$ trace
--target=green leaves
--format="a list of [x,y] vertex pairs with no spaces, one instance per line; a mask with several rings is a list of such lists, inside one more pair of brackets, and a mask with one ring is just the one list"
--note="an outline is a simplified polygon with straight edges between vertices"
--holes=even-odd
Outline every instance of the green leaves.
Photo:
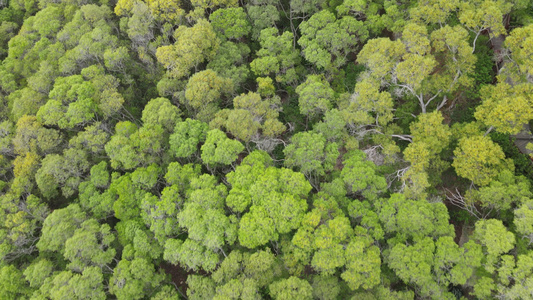
[[230,139],[221,131],[217,129],[214,129],[207,132],[207,136],[204,144],[201,148],[202,153],[201,156],[203,162],[209,165],[215,165],[219,164],[224,165],[229,165],[233,163],[237,158],[238,154],[244,150],[244,146],[239,142],[235,140]]
[[308,21],[304,21],[300,27],[302,35],[298,42],[302,47],[302,52],[305,58],[320,68],[328,70],[337,69],[341,67],[346,63],[348,54],[356,51],[358,42],[364,42],[368,37],[368,30],[364,27],[363,22],[359,21],[352,17],[346,16],[340,19],[336,19],[334,14],[327,10],[322,10],[312,16]]
[[310,175],[308,174],[324,175],[326,171],[331,171],[335,165],[337,157],[339,156],[338,145],[335,143],[327,143],[324,137],[320,134],[309,132],[303,132],[295,134],[292,138],[291,144],[284,149],[284,151],[286,158],[285,164],[290,167],[298,167],[303,174]]
[[452,164],[458,175],[473,181],[474,184],[481,185],[488,185],[492,179],[496,177],[498,173],[505,169],[506,165],[504,160],[505,156],[500,147],[485,136],[473,136],[471,137],[466,137],[459,140],[459,145],[454,151],[455,158]]

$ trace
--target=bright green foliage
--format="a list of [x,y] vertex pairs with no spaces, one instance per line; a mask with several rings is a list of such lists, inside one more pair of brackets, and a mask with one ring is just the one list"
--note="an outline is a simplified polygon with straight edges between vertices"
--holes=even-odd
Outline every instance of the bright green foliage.
[[349,193],[361,193],[365,198],[373,201],[376,200],[379,194],[386,190],[387,184],[384,178],[376,174],[376,165],[370,161],[366,160],[366,155],[361,151],[358,150],[345,154],[343,164],[344,166],[341,172],[341,177],[345,184]]
[[472,201],[479,201],[482,207],[488,209],[494,209],[498,211],[504,210],[508,210],[513,206],[528,201],[533,195],[530,190],[530,183],[522,176],[518,177],[508,170],[503,170],[498,175],[489,185],[481,187],[477,190],[471,190],[467,193],[467,197]]
[[517,232],[523,236],[521,237],[528,239],[531,244],[533,241],[533,201],[528,200],[517,208],[514,212],[515,217],[514,219],[514,223],[516,227]]
[[106,123],[96,122],[91,125],[87,126],[84,130],[79,132],[77,136],[71,138],[68,144],[72,147],[86,151],[94,155],[100,155],[104,153],[104,148],[109,139],[110,135],[107,131],[108,131]]
[[198,149],[198,144],[205,141],[208,129],[209,128],[207,124],[197,120],[189,119],[189,118],[184,121],[177,122],[173,133],[169,139],[170,149],[176,157],[188,157],[194,154]]
[[216,54],[219,44],[212,27],[208,21],[204,20],[200,20],[192,27],[180,26],[174,33],[174,37],[177,42],[173,45],[158,47],[156,54],[158,61],[169,70],[171,76],[181,78],[187,75],[190,69],[207,60],[213,58]]
[[485,255],[484,266],[487,271],[494,274],[496,264],[500,262],[500,257],[515,247],[515,236],[510,232],[506,228],[500,220],[494,219],[488,219],[486,220],[480,220],[476,223],[475,228],[474,239],[480,243],[483,247],[483,252]]
[[23,299],[31,293],[31,291],[27,285],[22,275],[22,272],[12,265],[3,265],[0,269],[0,293],[4,299],[8,300]]
[[134,185],[139,188],[146,190],[150,190],[154,188],[158,181],[159,176],[161,172],[161,170],[157,164],[152,164],[144,169],[144,167],[138,168],[133,172],[131,174],[131,179]]
[[[211,123],[211,127],[224,127],[234,136],[246,142],[252,141],[256,142],[258,148],[266,150],[272,147],[268,140],[280,134],[287,128],[278,120],[280,103],[279,97],[275,97],[263,99],[258,93],[248,93],[235,97],[233,101],[234,105],[234,110],[223,110],[217,113],[216,117]],[[261,137],[260,131],[265,137]]]
[[137,218],[119,222],[116,226],[119,243],[125,246],[122,253],[122,258],[130,260],[134,258],[143,258],[148,260],[159,259],[164,249],[155,240],[152,232],[148,231],[140,219]]
[[190,106],[193,110],[197,112],[197,118],[202,121],[207,122],[212,118],[213,114],[217,111],[222,95],[229,93],[232,86],[231,80],[218,76],[217,72],[207,69],[207,70],[195,73],[189,80],[187,84],[185,93],[186,105]]
[[490,181],[496,177],[498,173],[506,168],[505,160],[505,156],[502,150],[498,145],[491,141],[489,137],[485,136],[473,136],[471,137],[466,137],[459,140],[459,145],[454,151],[455,158],[452,164],[459,176],[464,177],[470,180],[475,184],[480,185],[486,185],[490,183]]
[[348,101],[339,103],[339,107],[343,116],[347,123],[354,127],[373,124],[381,126],[384,126],[391,122],[393,117],[393,102],[391,94],[386,91],[380,91],[379,83],[375,80],[368,78],[356,83],[354,92]]
[[417,122],[411,123],[410,128],[411,134],[413,137],[413,143],[423,142],[431,153],[435,155],[440,153],[443,149],[447,147],[451,138],[451,133],[449,127],[442,123],[444,119],[441,112],[437,111],[420,115]]
[[11,114],[13,119],[16,120],[20,119],[24,115],[35,115],[38,111],[41,106],[46,102],[44,95],[31,89],[27,87],[14,92],[9,95],[8,100],[11,104]]
[[481,90],[481,95],[483,102],[476,110],[475,117],[486,125],[492,127],[499,132],[511,134],[516,134],[520,132],[525,124],[533,118],[533,109],[531,106],[532,100],[531,95],[533,91],[531,84],[525,83],[512,86],[506,83],[499,83],[495,86],[489,85],[484,86]]
[[[238,234],[240,243],[249,248],[255,248],[266,243],[271,240],[277,240],[280,233],[287,233],[297,228],[307,208],[307,204],[304,198],[312,188],[302,175],[284,168],[280,169],[272,167],[264,168],[268,165],[261,161],[252,165],[252,160],[247,160],[232,173],[228,178],[233,187],[228,198],[228,205],[237,211],[243,211],[252,203],[250,211],[244,215],[240,221]],[[254,160],[262,158],[258,155],[262,152],[256,152]]]
[[244,83],[247,79],[250,73],[247,59],[251,52],[249,46],[243,43],[235,43],[230,41],[226,41],[221,44],[215,57],[207,64],[206,68],[215,71],[222,77],[228,79],[225,84],[231,84],[231,86],[226,87],[229,91],[241,90]]
[[518,83],[526,83],[528,78],[533,74],[531,55],[533,39],[533,25],[514,29],[505,41],[504,46],[510,51],[510,55],[506,58],[509,60],[506,64],[501,76],[500,81],[503,82],[508,78],[513,82]]
[[257,58],[250,63],[251,70],[258,76],[275,76],[275,80],[280,83],[289,84],[296,82],[298,78],[298,73],[300,61],[299,53],[293,48],[293,34],[287,31],[283,32],[281,36],[276,28],[266,28],[261,31],[259,40],[262,48],[256,52]]
[[189,239],[182,243],[180,240],[167,239],[165,245],[163,259],[172,263],[173,264],[178,264],[178,262],[183,265],[192,270],[199,270],[200,268],[207,271],[213,271],[220,261],[220,256],[212,250],[208,249],[196,241]]
[[302,49],[303,56],[309,61],[318,67],[328,70],[339,68],[346,64],[348,54],[357,50],[357,43],[365,41],[368,37],[368,32],[361,21],[349,16],[345,16],[340,19],[336,19],[334,14],[327,10],[323,10],[313,15],[309,20],[303,22],[300,27],[302,35],[298,42]]
[[89,163],[85,154],[83,151],[71,148],[65,151],[64,155],[51,154],[47,156],[42,160],[40,168],[35,175],[36,182],[43,196],[49,199],[58,195],[57,189],[61,187],[62,193],[66,198],[72,195],[77,191],[82,176],[89,170]]
[[147,192],[137,187],[133,182],[129,173],[113,180],[109,188],[109,191],[118,196],[112,206],[115,213],[115,217],[121,220],[129,220],[138,217],[140,212],[140,203],[147,193]]
[[54,268],[54,264],[50,260],[42,258],[38,258],[33,261],[31,265],[26,268],[23,273],[25,278],[29,283],[31,287],[40,287],[46,280],[52,272]]
[[203,162],[209,165],[215,165],[219,164],[224,165],[229,165],[233,163],[237,158],[238,154],[244,150],[244,146],[238,141],[229,139],[223,132],[217,129],[214,129],[207,132],[207,136],[204,144],[201,148],[202,153],[201,155]]
[[315,299],[326,300],[332,300],[337,298],[341,290],[337,277],[333,276],[323,276],[317,275],[313,277],[312,287],[313,289],[313,295]]
[[168,136],[161,125],[155,124],[147,124],[137,130],[137,126],[129,121],[123,121],[117,123],[115,127],[116,132],[105,146],[105,150],[110,159],[111,165],[114,169],[132,169],[140,165],[147,165],[160,161],[163,157],[163,153],[168,143]]
[[342,138],[346,136],[346,129],[345,131],[346,122],[343,116],[343,113],[336,109],[333,109],[326,112],[324,116],[323,121],[316,124],[313,128],[315,131],[319,133],[326,138],[327,141],[334,142],[339,142]]
[[211,278],[198,275],[192,275],[187,277],[187,285],[190,287],[187,290],[187,295],[189,299],[193,300],[212,299],[215,295],[215,283]]
[[353,290],[357,290],[360,286],[364,289],[369,289],[380,283],[380,267],[381,265],[380,250],[377,246],[373,245],[373,239],[367,236],[355,236],[348,245],[345,251],[346,261],[346,271],[341,274],[341,278],[347,282],[349,287]]
[[142,120],[144,124],[150,124],[159,125],[169,132],[171,132],[175,126],[176,122],[180,121],[180,114],[179,110],[176,106],[172,105],[168,99],[164,98],[156,98],[149,101],[146,105],[143,111],[142,116]]
[[56,274],[52,277],[47,278],[45,282],[34,296],[41,297],[47,297],[51,299],[64,299],[64,298],[84,300],[95,299],[102,300],[106,298],[106,294],[104,291],[104,282],[102,271],[97,267],[89,267],[84,270],[82,274],[74,273],[70,271],[63,271]]
[[0,225],[0,257],[7,262],[20,258],[32,253],[36,250],[35,244],[39,239],[39,232],[43,227],[43,222],[49,213],[49,208],[36,197],[31,195],[25,199],[13,194],[5,194],[0,197],[1,208],[0,215],[3,221]]
[[81,211],[79,205],[75,204],[71,204],[65,208],[54,210],[46,219],[43,224],[42,235],[36,247],[41,251],[56,251],[62,253],[65,251],[65,242],[73,236],[76,231],[87,218],[85,213]]
[[209,16],[214,31],[218,33],[224,37],[230,39],[238,39],[244,37],[248,35],[251,29],[251,27],[246,15],[242,7],[232,8],[219,9],[217,10]]
[[120,261],[114,270],[113,275],[110,279],[109,284],[109,292],[117,297],[117,299],[141,299],[148,295],[157,287],[158,287],[163,278],[163,274],[155,272],[154,267],[151,263],[143,258],[136,258],[130,261],[125,259]]
[[15,135],[12,141],[15,153],[23,155],[29,152],[41,154],[47,154],[55,151],[61,142],[61,135],[57,130],[44,128],[35,116],[23,116],[17,121]]
[[68,268],[74,271],[81,272],[88,266],[95,266],[102,268],[109,265],[115,256],[116,252],[112,247],[110,247],[115,238],[108,224],[99,225],[97,221],[93,219],[90,219],[81,224],[79,229],[76,229],[73,235],[65,243],[65,258],[69,260]]
[[442,236],[453,236],[454,231],[453,226],[448,223],[449,216],[446,208],[443,203],[430,203],[425,200],[414,200],[406,199],[403,194],[393,194],[390,198],[378,203],[378,214],[386,233],[396,233],[399,237],[408,238],[406,237],[421,238],[431,236],[435,238]]
[[273,240],[277,240],[279,236],[276,230],[274,222],[268,215],[266,209],[261,206],[252,206],[249,212],[244,215],[240,221],[238,234],[240,243],[249,248],[255,248],[261,245],[263,245]]
[[159,292],[150,298],[152,300],[179,300],[180,298],[178,292],[177,292],[175,287],[170,285],[164,285]]
[[309,75],[307,80],[296,88],[296,92],[299,96],[299,107],[301,114],[313,117],[325,112],[331,108],[331,103],[334,97],[334,92],[331,88],[326,80],[317,75]]
[[388,258],[388,264],[404,282],[417,285],[422,296],[431,297],[435,299],[452,299],[455,297],[448,292],[448,284],[465,284],[467,279],[471,277],[475,267],[480,267],[480,260],[481,252],[479,247],[475,247],[472,243],[465,245],[465,249],[459,248],[453,241],[451,237],[441,237],[435,242],[430,238],[426,237],[418,241],[413,245],[406,245],[402,243],[395,245],[390,251]]
[[[276,22],[280,21],[280,13],[277,8],[273,4],[275,3],[272,1],[265,1],[257,4],[265,4],[263,5],[253,5],[249,4],[246,6],[248,15],[250,17],[252,24],[252,36],[254,40],[259,40],[261,31],[266,28],[270,28],[275,27]],[[264,1],[256,1],[258,2],[262,2]]]
[[213,280],[219,285],[216,290],[217,296],[213,299],[236,299],[240,297],[247,299],[260,299],[259,289],[271,283],[281,272],[280,266],[277,262],[275,256],[269,251],[259,251],[253,254],[247,253],[236,250],[231,252],[212,276]]
[[330,171],[334,168],[338,155],[339,157],[338,145],[335,143],[327,143],[324,137],[320,134],[309,132],[302,132],[293,136],[290,144],[284,150],[286,158],[285,164],[290,167],[298,167],[301,172],[307,175],[313,174],[320,175],[324,175],[326,171]]
[[[370,40],[363,48],[359,54],[357,60],[369,69],[368,74],[383,85],[392,84],[398,87],[398,95],[409,94],[416,99],[421,109],[422,113],[426,112],[429,105],[441,92],[448,93],[455,91],[462,86],[471,86],[471,79],[467,75],[473,71],[476,59],[472,52],[472,47],[467,43],[468,32],[460,26],[451,27],[445,26],[433,32],[429,36],[426,27],[412,23],[405,26],[402,40],[392,41],[381,38]],[[447,98],[444,98],[438,106],[444,105]],[[440,68],[439,72],[434,72],[435,68]]]
[[319,198],[315,199],[313,204],[315,207],[303,217],[302,224],[292,239],[293,251],[294,253],[285,257],[285,264],[292,268],[295,268],[295,273],[301,272],[301,266],[310,262],[312,267],[322,275],[331,275],[335,273],[336,269],[344,266],[348,257],[343,253],[350,238],[353,234],[349,219],[344,216],[336,203],[335,199],[323,195]]
[[303,300],[312,299],[312,288],[310,284],[305,280],[292,276],[287,279],[280,280],[273,283],[269,286],[270,294],[275,300],[288,299]]
[[178,186],[171,186],[163,189],[161,197],[158,197],[148,194],[144,197],[141,206],[141,215],[145,223],[155,235],[155,239],[159,241],[162,245],[164,240],[168,236],[175,236],[180,232],[179,229],[178,221],[175,217],[179,209],[182,206],[183,202],[178,192]]
[[272,166],[273,162],[269,155],[262,151],[254,151],[248,155],[234,171],[227,174],[226,178],[232,187],[226,200],[226,205],[236,212],[243,212],[248,208],[252,201],[252,195],[250,191],[251,186],[255,183],[259,176],[260,176],[264,173],[266,168]]
[[307,1],[297,0],[291,0],[290,2],[290,6],[291,12],[298,14],[307,15],[315,14],[315,13],[319,11],[326,6],[326,1],[322,0]]

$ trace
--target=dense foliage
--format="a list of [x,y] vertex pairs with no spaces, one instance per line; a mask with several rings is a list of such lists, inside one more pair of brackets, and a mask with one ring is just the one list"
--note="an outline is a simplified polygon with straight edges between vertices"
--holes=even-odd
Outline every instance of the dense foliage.
[[533,1],[529,0],[242,0],[0,0],[0,299],[458,299],[533,299],[533,168],[528,156],[518,150],[512,138],[533,120]]

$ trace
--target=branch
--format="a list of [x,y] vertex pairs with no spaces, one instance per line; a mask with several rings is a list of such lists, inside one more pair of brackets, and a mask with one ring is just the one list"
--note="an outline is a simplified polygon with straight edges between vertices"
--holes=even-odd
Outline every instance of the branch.
[[444,189],[447,191],[446,195],[446,199],[453,205],[462,209],[465,210],[478,219],[479,219],[483,218],[483,214],[476,208],[474,204],[470,203],[468,203],[464,197],[460,193],[456,187],[455,192],[448,190],[450,189]]
[[412,140],[412,136],[410,135],[398,135],[395,134],[391,135],[391,137],[395,137],[400,139],[403,140],[411,142],[413,142]]

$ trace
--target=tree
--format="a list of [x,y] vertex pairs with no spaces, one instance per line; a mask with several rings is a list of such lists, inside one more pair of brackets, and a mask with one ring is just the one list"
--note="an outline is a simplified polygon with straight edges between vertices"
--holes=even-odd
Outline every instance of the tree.
[[515,218],[514,219],[514,223],[516,227],[517,232],[522,235],[522,237],[529,240],[529,244],[533,243],[533,201],[527,200],[516,209],[514,211]]
[[326,80],[317,75],[309,75],[306,81],[296,88],[296,92],[299,96],[299,105],[300,113],[309,117],[313,117],[327,111],[331,108],[331,103],[334,98],[334,92]]
[[474,239],[480,243],[483,247],[483,252],[485,257],[483,265],[489,273],[494,273],[496,268],[495,265],[499,263],[503,255],[515,247],[515,237],[513,233],[509,232],[500,220],[494,219],[488,219],[486,220],[480,220],[476,222],[475,229]]
[[393,194],[390,198],[380,203],[376,203],[379,217],[386,233],[396,233],[399,240],[404,240],[410,237],[415,239],[419,239],[430,236],[436,238],[443,236],[452,236],[454,232],[453,227],[448,222],[449,217],[447,209],[443,203],[430,203],[425,200],[412,200],[408,199],[402,194]]
[[82,212],[78,204],[72,204],[64,208],[55,210],[44,220],[42,231],[42,235],[36,247],[41,251],[56,251],[63,254],[65,250],[65,242],[73,236],[75,232],[87,218],[86,214]]
[[174,33],[174,37],[177,42],[173,45],[158,47],[156,54],[158,61],[163,64],[171,76],[178,78],[184,77],[188,74],[190,69],[207,60],[213,58],[216,54],[219,44],[214,31],[210,23],[206,20],[200,20],[192,27],[180,26]]
[[341,177],[345,184],[348,192],[353,194],[360,193],[367,199],[372,201],[376,200],[379,194],[386,190],[386,183],[385,178],[376,174],[376,166],[371,161],[365,160],[366,156],[362,151],[357,150],[353,152],[346,154],[343,162],[344,166],[341,172]]
[[509,134],[517,134],[523,129],[523,125],[533,118],[533,110],[531,106],[532,101],[531,96],[532,89],[529,83],[518,84],[513,86],[503,82],[494,86],[490,85],[484,86],[481,90],[481,95],[483,102],[476,110],[475,115],[476,119],[482,122],[487,126],[490,127],[489,131],[493,128],[499,132]]
[[219,76],[214,70],[207,70],[195,73],[189,80],[186,87],[185,96],[186,101],[185,104],[191,107],[196,113],[198,118],[203,121],[207,122],[218,109],[218,105],[221,101],[221,96],[232,91],[228,89],[232,87],[230,80]]
[[237,158],[238,154],[244,150],[244,146],[239,142],[235,140],[230,139],[221,131],[217,129],[213,129],[208,131],[205,143],[201,148],[201,155],[202,161],[208,165],[215,165],[219,164],[224,165],[229,165],[233,163]]
[[284,32],[280,35],[276,28],[266,28],[261,31],[259,40],[262,48],[256,52],[257,58],[250,63],[251,70],[258,76],[267,76],[274,75],[277,82],[287,84],[294,84],[299,78],[298,74],[300,70],[300,58],[298,52],[294,49],[292,44],[293,38],[293,34],[289,32]]
[[47,297],[53,299],[69,298],[74,299],[106,299],[106,294],[104,291],[104,280],[102,272],[98,267],[89,267],[84,270],[82,274],[74,273],[70,271],[64,271],[56,273],[53,277],[48,277],[35,296],[42,297]]
[[22,272],[12,265],[3,265],[0,269],[0,293],[7,299],[20,299],[21,297],[25,297],[31,294],[31,290],[27,286],[27,284],[23,278]]
[[42,160],[41,167],[35,175],[36,182],[44,197],[50,199],[57,195],[57,189],[61,187],[62,193],[65,197],[72,196],[77,190],[82,177],[89,169],[86,153],[80,150],[71,148],[65,151],[63,156],[55,154],[51,154],[47,156]]
[[252,38],[255,40],[259,40],[261,31],[266,28],[270,28],[275,27],[276,22],[280,21],[280,13],[276,7],[274,6],[275,2],[266,0],[268,1],[255,1],[251,3],[246,5],[247,13],[251,20],[252,24]]
[[249,92],[248,94],[242,94],[233,99],[234,109],[225,109],[216,114],[215,119],[210,122],[211,127],[225,127],[231,134],[247,143],[250,141],[255,142],[259,149],[264,150],[271,150],[276,144],[274,138],[285,130],[285,126],[278,120],[279,112],[281,105],[279,97],[275,97],[263,99],[258,93],[253,93]]
[[68,268],[76,272],[81,272],[92,265],[101,268],[106,267],[110,269],[109,265],[112,261],[116,253],[115,249],[110,246],[115,239],[108,224],[99,225],[95,219],[89,219],[81,224],[79,229],[75,230],[73,235],[65,243],[65,258],[69,260]]
[[514,29],[506,39],[504,45],[511,53],[505,57],[506,63],[501,75],[500,82],[506,82],[508,78],[513,83],[525,83],[530,82],[530,78],[533,73],[531,66],[531,56],[530,52],[531,50],[529,46],[531,44],[533,37],[533,25]]
[[109,282],[109,292],[117,297],[117,299],[141,299],[148,295],[158,287],[163,278],[163,274],[156,272],[153,265],[150,262],[143,258],[135,258],[131,260],[122,259],[115,268],[112,276]]
[[356,51],[358,42],[364,42],[368,37],[368,30],[364,27],[363,23],[350,16],[345,16],[340,19],[336,19],[334,14],[327,10],[322,10],[312,16],[309,20],[302,22],[300,27],[302,35],[298,42],[302,49],[303,56],[309,61],[318,67],[330,71],[337,69],[346,64],[348,54]]
[[291,140],[291,144],[286,147],[284,151],[286,158],[285,164],[289,167],[298,167],[300,171],[308,176],[312,175],[319,176],[324,175],[326,171],[331,171],[335,165],[337,157],[339,156],[338,145],[335,143],[328,143],[327,145],[325,138],[320,134],[309,132],[301,132],[294,135]]
[[142,120],[144,124],[150,124],[159,125],[163,127],[167,132],[172,132],[177,122],[180,121],[180,112],[178,108],[170,103],[168,99],[160,97],[153,99],[148,102],[143,110],[142,115]]
[[238,7],[236,8],[223,8],[217,10],[208,17],[211,23],[215,32],[228,39],[239,39],[246,36],[250,33],[251,28],[250,24],[242,7]]
[[305,280],[292,276],[291,277],[277,281],[269,285],[270,294],[273,298],[277,300],[286,299],[296,299],[301,300],[308,299],[312,299],[312,288],[310,284]]
[[458,175],[467,178],[477,185],[485,185],[489,184],[491,180],[495,178],[497,174],[506,168],[505,155],[499,146],[490,140],[490,138],[486,136],[473,136],[471,137],[466,137],[459,140],[459,145],[454,151],[455,158],[452,164]]
[[232,85],[225,88],[230,91],[238,91],[242,90],[242,86],[248,78],[250,74],[250,71],[248,65],[248,58],[251,52],[250,48],[247,44],[228,41],[222,42],[215,57],[207,64],[206,68],[214,71],[222,77],[227,79],[226,84],[230,84]]
[[345,254],[346,260],[346,271],[341,274],[341,276],[352,290],[357,290],[360,286],[364,289],[369,289],[379,284],[381,271],[380,269],[381,265],[380,249],[376,246],[372,245],[374,241],[371,237],[365,236],[355,236],[347,246]]

